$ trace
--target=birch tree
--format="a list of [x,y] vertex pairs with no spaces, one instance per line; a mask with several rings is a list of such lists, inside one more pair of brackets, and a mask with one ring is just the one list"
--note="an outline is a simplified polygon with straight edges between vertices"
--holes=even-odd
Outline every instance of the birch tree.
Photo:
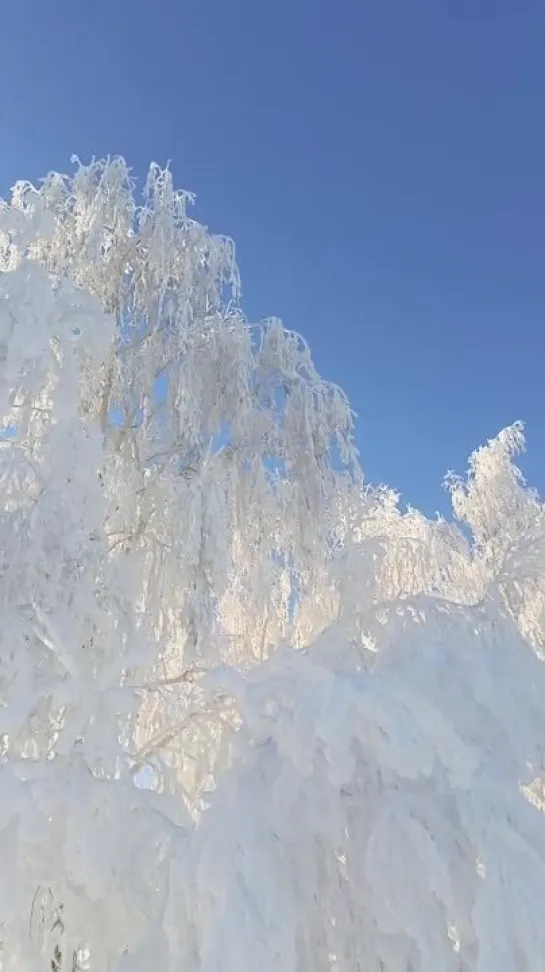
[[152,165],[141,203],[126,163],[115,159],[76,167],[72,176],[49,175],[39,189],[21,182],[0,210],[0,421],[0,972],[148,971],[150,967],[193,972],[354,972],[504,972],[544,970],[545,819],[537,793],[545,734],[543,506],[514,463],[525,442],[520,424],[505,430],[471,457],[467,479],[447,477],[455,514],[450,521],[403,509],[394,490],[364,484],[353,442],[352,410],[341,390],[319,378],[304,340],[273,319],[252,327],[243,315],[233,243],[212,235],[189,216],[190,194],[175,191],[170,173]]

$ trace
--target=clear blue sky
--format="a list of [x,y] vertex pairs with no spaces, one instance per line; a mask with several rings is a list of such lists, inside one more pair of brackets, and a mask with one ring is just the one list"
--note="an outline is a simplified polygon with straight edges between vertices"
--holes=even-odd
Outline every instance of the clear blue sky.
[[528,477],[545,493],[545,0],[97,0],[91,4],[54,0],[18,0],[1,11],[0,194],[18,177],[37,178],[52,168],[68,169],[70,155],[122,153],[140,174],[151,160],[171,160],[177,183],[198,193],[196,217],[236,240],[248,315],[253,319],[275,313],[309,340],[321,373],[345,387],[358,413],[358,439],[367,476],[399,487],[407,500],[431,511],[444,503],[440,484],[447,467],[464,470],[468,451],[518,417],[526,420],[530,450],[524,464]]

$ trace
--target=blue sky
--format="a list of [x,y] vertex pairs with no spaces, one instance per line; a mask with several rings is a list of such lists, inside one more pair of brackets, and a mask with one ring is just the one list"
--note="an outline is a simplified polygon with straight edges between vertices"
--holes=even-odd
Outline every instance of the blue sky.
[[0,67],[0,195],[19,177],[36,179],[51,168],[67,170],[70,157],[122,153],[140,174],[151,160],[171,160],[177,183],[198,193],[196,217],[236,240],[247,314],[253,319],[273,314],[306,336],[322,374],[344,386],[358,414],[358,439],[367,476],[397,486],[407,500],[430,511],[444,505],[441,480],[448,467],[463,471],[469,451],[515,418],[527,421],[529,451],[523,465],[529,479],[545,493],[545,26],[545,0],[173,0],[97,0],[92,4],[20,0],[3,10]]

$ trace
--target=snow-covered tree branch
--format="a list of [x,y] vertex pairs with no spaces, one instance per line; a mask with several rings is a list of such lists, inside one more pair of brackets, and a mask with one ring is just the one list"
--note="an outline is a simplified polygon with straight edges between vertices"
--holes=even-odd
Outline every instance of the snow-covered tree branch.
[[452,522],[402,509],[394,491],[364,484],[353,440],[353,415],[343,391],[319,377],[304,339],[274,319],[252,326],[243,314],[233,242],[212,235],[189,215],[190,194],[175,190],[170,171],[151,166],[141,203],[123,159],[77,165],[72,176],[49,175],[39,188],[20,182],[0,215],[0,971],[170,970],[323,972],[491,972],[545,969],[545,817],[540,806],[545,720],[545,524],[543,502],[526,485],[513,460],[524,445],[523,427],[516,423],[471,456],[467,481],[449,475]]

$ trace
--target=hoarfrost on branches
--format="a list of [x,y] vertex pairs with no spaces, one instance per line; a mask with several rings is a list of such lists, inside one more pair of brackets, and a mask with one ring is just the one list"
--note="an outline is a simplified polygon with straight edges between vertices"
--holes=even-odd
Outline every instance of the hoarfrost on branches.
[[253,327],[243,315],[233,243],[212,235],[189,215],[190,194],[175,190],[170,171],[151,166],[141,204],[123,159],[77,165],[72,176],[49,175],[39,188],[20,182],[0,209],[0,592],[0,970],[163,969],[412,972],[545,970],[545,822],[543,799],[545,600],[545,508],[514,465],[525,439],[520,423],[507,429],[471,456],[467,480],[449,476],[453,521],[402,509],[394,491],[364,484],[353,442],[353,416],[343,391],[319,378],[304,340],[273,319]]

